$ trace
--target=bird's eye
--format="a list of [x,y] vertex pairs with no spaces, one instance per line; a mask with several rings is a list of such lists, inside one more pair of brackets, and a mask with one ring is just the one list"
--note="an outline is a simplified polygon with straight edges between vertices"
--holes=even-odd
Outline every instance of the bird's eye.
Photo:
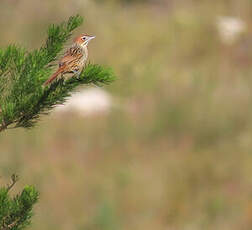
[[87,39],[85,38],[87,37],[82,37],[83,40]]

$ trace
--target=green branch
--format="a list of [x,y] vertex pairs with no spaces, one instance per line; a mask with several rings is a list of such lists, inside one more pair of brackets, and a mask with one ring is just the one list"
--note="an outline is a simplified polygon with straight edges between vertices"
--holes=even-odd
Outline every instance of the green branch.
[[18,179],[16,175],[12,175],[12,180],[11,184],[4,187],[0,188],[0,230],[20,230],[30,225],[30,220],[32,216],[32,210],[33,206],[38,200],[38,193],[33,186],[26,186],[21,193],[15,196],[14,198],[10,197],[9,193],[10,189],[14,186]]
[[10,45],[5,49],[0,51],[0,132],[10,127],[23,127],[28,128],[33,126],[36,122],[41,114],[46,114],[52,110],[57,104],[62,104],[75,88],[80,85],[89,84],[103,85],[111,83],[116,78],[112,70],[98,65],[88,64],[84,69],[78,78],[73,78],[64,82],[61,80],[55,82],[48,87],[42,87],[43,83],[48,79],[52,72],[52,62],[55,61],[62,50],[66,41],[70,38],[73,30],[82,24],[83,20],[79,15],[69,18],[69,20],[59,25],[51,25],[48,30],[48,37],[44,45],[39,49],[29,52],[23,48],[15,45]]

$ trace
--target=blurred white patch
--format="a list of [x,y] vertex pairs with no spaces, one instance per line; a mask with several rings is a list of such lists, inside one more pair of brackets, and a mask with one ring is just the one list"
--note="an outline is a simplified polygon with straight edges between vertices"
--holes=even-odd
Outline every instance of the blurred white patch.
[[222,42],[227,44],[230,45],[234,43],[239,39],[240,35],[246,31],[247,27],[246,23],[240,19],[235,17],[227,17],[222,16],[217,18],[217,26],[220,38],[221,38]]
[[102,113],[108,113],[112,105],[112,98],[110,94],[104,90],[100,88],[96,87],[98,88],[93,88],[83,89],[82,91],[72,94],[72,95],[67,101],[64,105],[60,105],[56,107],[55,111],[58,113],[70,112],[74,112],[84,116]]

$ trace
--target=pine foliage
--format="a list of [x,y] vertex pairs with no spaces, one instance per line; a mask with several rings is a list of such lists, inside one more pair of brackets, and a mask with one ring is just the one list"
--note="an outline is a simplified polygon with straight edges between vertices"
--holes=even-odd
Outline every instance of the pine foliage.
[[33,206],[38,200],[38,193],[34,187],[30,186],[26,186],[21,193],[13,197],[9,196],[9,192],[14,185],[17,181],[17,176],[13,174],[11,184],[4,187],[0,188],[0,230],[20,230],[25,228],[30,225],[30,220],[32,216],[32,210]]
[[74,78],[67,80],[60,80],[56,81],[48,87],[43,87],[43,83],[47,80],[52,73],[53,66],[52,62],[54,62],[64,47],[65,42],[71,37],[73,30],[82,24],[83,20],[81,16],[78,15],[70,17],[68,21],[57,25],[51,25],[48,30],[48,37],[44,45],[39,49],[29,52],[25,49],[16,45],[10,45],[4,49],[0,49],[0,131],[10,127],[23,127],[28,128],[33,126],[41,114],[45,114],[52,110],[55,105],[63,103],[70,94],[77,86],[87,84],[94,84],[98,85],[111,83],[115,78],[113,71],[109,68],[104,67],[94,64],[88,64],[84,69],[78,78]]

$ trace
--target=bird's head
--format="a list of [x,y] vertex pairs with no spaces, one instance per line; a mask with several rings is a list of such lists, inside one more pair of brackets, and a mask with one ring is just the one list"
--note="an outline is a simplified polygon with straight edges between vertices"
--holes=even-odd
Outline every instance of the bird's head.
[[74,39],[74,42],[82,46],[82,47],[87,46],[90,41],[95,38],[95,36],[85,35],[87,34],[83,34],[79,36]]

